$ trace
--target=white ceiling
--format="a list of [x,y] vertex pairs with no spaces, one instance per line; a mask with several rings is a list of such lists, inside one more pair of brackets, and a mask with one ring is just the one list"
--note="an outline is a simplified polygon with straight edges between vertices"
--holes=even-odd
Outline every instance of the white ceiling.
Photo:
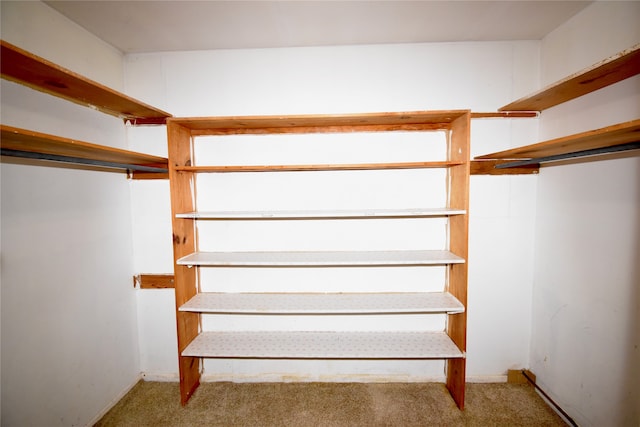
[[45,1],[45,3],[89,31],[125,53],[163,51],[308,46],[424,42],[484,41],[501,40],[539,40],[588,5],[590,1],[351,1],[61,1]]

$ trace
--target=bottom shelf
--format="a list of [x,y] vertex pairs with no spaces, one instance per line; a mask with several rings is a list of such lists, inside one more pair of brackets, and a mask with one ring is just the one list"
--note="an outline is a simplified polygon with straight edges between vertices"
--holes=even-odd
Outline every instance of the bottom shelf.
[[437,359],[464,358],[465,356],[444,332],[401,331],[379,332],[287,331],[250,331],[216,332],[209,331],[202,333],[192,341],[182,353],[182,356],[216,358],[301,359]]

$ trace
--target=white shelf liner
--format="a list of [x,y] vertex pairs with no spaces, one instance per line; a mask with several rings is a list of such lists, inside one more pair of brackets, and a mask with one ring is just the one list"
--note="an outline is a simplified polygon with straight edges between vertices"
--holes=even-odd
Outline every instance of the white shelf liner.
[[413,332],[403,331],[381,332],[342,332],[326,331],[312,332],[268,331],[250,331],[228,332],[203,332],[194,339],[182,353],[182,356],[220,358],[262,358],[285,359],[430,359],[461,358],[466,357],[444,332]]
[[464,259],[448,251],[438,250],[404,250],[400,251],[313,251],[269,252],[197,252],[181,258],[177,261],[177,265],[198,266],[216,266],[220,267],[243,266],[291,266],[383,266],[438,265],[465,263]]
[[461,302],[448,292],[432,292],[384,293],[379,293],[199,293],[179,308],[180,311],[207,313],[230,314],[238,313],[245,314],[366,314],[421,313],[459,313],[464,312],[464,307]]
[[413,208],[411,209],[374,209],[352,210],[293,210],[271,211],[225,211],[193,212],[177,214],[176,218],[199,219],[217,219],[221,220],[228,219],[320,219],[343,218],[393,218],[426,217],[457,215],[465,214],[466,210],[443,208]]

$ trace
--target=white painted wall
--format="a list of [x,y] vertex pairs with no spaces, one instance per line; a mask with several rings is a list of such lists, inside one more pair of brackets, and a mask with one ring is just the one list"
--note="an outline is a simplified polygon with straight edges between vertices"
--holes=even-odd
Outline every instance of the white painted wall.
[[[2,163],[2,424],[74,425],[87,423],[135,380],[140,370],[155,378],[177,378],[172,291],[136,291],[135,301],[129,277],[135,272],[170,272],[171,266],[169,199],[167,182],[126,182],[121,175]],[[499,378],[509,368],[531,366],[541,382],[582,425],[636,425],[638,421],[638,245],[638,157],[546,168],[539,177],[472,177],[470,257],[468,371],[470,378]],[[2,2],[2,38],[114,88],[125,86],[129,94],[178,115],[295,114],[465,108],[488,112],[538,87],[538,65],[544,85],[640,41],[638,2],[596,2],[543,40],[538,63],[539,42],[431,44],[200,52],[135,55],[126,58],[124,78],[120,53],[38,2]],[[123,128],[120,120],[2,81],[2,123],[124,148],[128,138],[133,149],[166,155],[166,137],[161,127]],[[275,380],[290,379],[420,379],[441,373],[420,363],[250,362],[209,363],[206,370],[210,378]],[[539,138],[549,138],[639,117],[637,77],[543,113]],[[538,141],[537,120],[485,120],[472,123],[473,155]],[[361,228],[352,238],[368,237],[371,232]],[[359,157],[361,148],[340,153]],[[339,179],[329,178],[330,185],[342,185]],[[239,189],[242,183],[232,182],[229,188]],[[256,149],[258,157],[269,150]],[[235,244],[229,239],[217,244]]]
[[[538,86],[539,42],[454,43],[187,52],[127,55],[124,80],[128,92],[178,116],[248,115],[367,112],[468,108],[478,111],[492,111],[513,99],[516,92],[530,92]],[[471,379],[501,379],[508,369],[528,366],[532,281],[532,258],[536,176],[472,178],[470,255],[468,373]],[[402,172],[395,175],[401,180],[390,186],[389,173],[320,173],[321,181],[310,174],[208,176],[210,196],[200,199],[200,206],[247,209],[324,206],[331,204],[336,208],[395,203],[429,203],[427,173]],[[200,227],[201,238],[220,248],[250,249],[275,247],[335,249],[365,247],[438,245],[428,228],[421,228],[422,236],[411,235],[408,228],[416,222],[366,223],[337,221],[327,224],[277,223],[207,224]],[[423,380],[443,377],[442,363],[401,362],[206,361],[205,377],[210,379],[253,380]],[[378,271],[367,276],[362,270],[323,271],[286,273],[254,269],[244,273],[238,270],[202,274],[225,289],[236,289],[264,284],[269,292],[290,289],[335,290],[346,276],[348,286],[359,290],[368,285],[381,289],[399,286],[396,276],[403,274],[412,290],[428,284],[421,272]],[[235,142],[203,148],[200,155],[223,161],[251,163],[301,161],[337,162],[375,156],[379,162],[402,153],[381,143],[352,143],[339,140],[337,148],[327,155],[328,142],[313,146],[309,137],[289,144],[279,137],[268,143]],[[134,264],[136,271],[163,273],[172,270],[168,184],[159,182],[133,182]],[[142,371],[150,378],[177,378],[174,302],[171,290],[141,290],[137,293]],[[473,121],[473,155],[536,141],[537,119]],[[397,327],[415,329],[427,319],[412,317],[407,324],[387,317],[373,317],[366,322],[340,318],[337,322],[326,319],[259,319],[259,327],[326,329]],[[132,149],[166,155],[166,137],[155,129],[138,128],[129,132]],[[206,327],[255,328],[254,320],[238,316],[231,319],[214,318]],[[415,161],[415,147],[407,155]],[[154,245],[143,244],[150,237]]]
[[[130,188],[124,174],[18,164],[4,158],[1,167],[1,315],[2,425],[65,426],[90,424],[139,378],[135,293],[133,285]],[[2,2],[2,39],[117,89],[122,87],[122,55],[40,2]],[[9,125],[110,146],[126,147],[126,131],[120,120],[2,79],[2,123]]]
[[[634,157],[551,166],[541,169],[538,186],[531,352],[531,369],[537,374],[538,382],[567,412],[580,426],[636,426],[640,424],[640,287],[640,216],[640,157]],[[543,85],[573,73],[640,42],[640,2],[595,2],[545,38],[541,47]],[[636,76],[609,87],[545,111],[540,120],[540,133],[543,140],[611,125],[640,117],[640,77]]]
[[122,57],[121,52],[94,36],[78,25],[39,1],[2,1],[1,24],[2,38],[6,41],[53,62],[116,90],[121,90],[123,86]]

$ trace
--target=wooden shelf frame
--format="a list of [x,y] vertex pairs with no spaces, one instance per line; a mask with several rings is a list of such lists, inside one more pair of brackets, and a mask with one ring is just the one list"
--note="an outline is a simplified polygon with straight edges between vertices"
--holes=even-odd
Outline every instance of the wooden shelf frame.
[[134,125],[149,124],[164,124],[171,114],[156,108],[116,91],[36,55],[26,51],[3,40],[0,40],[0,55],[2,59],[0,66],[2,78],[13,81],[39,91],[44,92],[125,120]]
[[[411,131],[443,131],[447,133],[448,155],[446,162],[430,162],[405,164],[319,165],[290,165],[250,166],[251,171],[277,173],[293,170],[388,169],[412,167],[441,167],[446,169],[449,195],[446,206],[449,226],[449,253],[456,257],[438,261],[436,265],[445,265],[446,273],[445,290],[465,307],[467,303],[467,278],[469,183],[470,169],[469,148],[471,112],[467,110],[433,111],[349,114],[273,116],[169,118],[167,124],[169,147],[169,176],[171,189],[176,307],[181,400],[184,405],[199,385],[202,357],[236,357],[277,358],[298,357],[294,354],[281,351],[281,344],[298,339],[295,331],[279,333],[274,345],[274,351],[239,353],[232,349],[229,353],[219,351],[225,343],[237,343],[240,338],[235,332],[218,334],[200,331],[200,313],[180,309],[198,294],[198,261],[188,257],[199,257],[197,240],[196,221],[201,219],[210,220],[205,214],[194,212],[197,173],[226,172],[244,172],[243,167],[207,166],[196,164],[193,147],[194,141],[198,136],[245,134],[287,134]],[[447,314],[447,331],[436,333],[452,346],[454,352],[440,355],[423,351],[415,354],[410,358],[445,358],[447,368],[447,387],[459,407],[463,409],[465,389],[466,315],[466,310]],[[327,355],[333,357],[397,358],[397,355],[381,355],[373,351],[365,354]],[[213,344],[205,344],[209,350],[193,350],[192,344],[196,345],[213,337]],[[299,357],[326,357],[326,352],[311,353]],[[279,264],[273,260],[255,265],[274,267]],[[238,257],[238,253],[217,253],[214,257],[225,256]],[[399,345],[392,333],[388,335],[392,347]],[[384,334],[373,333],[374,343],[382,339]],[[245,219],[229,214],[217,219]],[[285,254],[285,265],[291,265],[290,254]],[[249,218],[264,219],[263,213],[254,214]],[[339,265],[335,257],[326,265]],[[382,265],[369,260],[362,265]],[[315,212],[304,219],[318,219]],[[340,337],[339,333],[328,333],[332,337]],[[325,212],[328,217],[335,217],[335,213]],[[384,265],[402,265],[395,261]],[[315,262],[299,264],[313,266]],[[202,264],[212,265],[205,259]],[[424,265],[422,260],[414,265]]]
[[476,157],[476,159],[483,159],[506,160],[507,162],[497,166],[503,168],[518,167],[578,157],[588,156],[626,150],[638,150],[640,140],[640,119],[638,119],[598,129],[571,135],[521,147]]
[[138,171],[156,173],[167,173],[168,169],[166,158],[110,147],[90,143],[3,125],[0,125],[1,135],[1,155],[6,156],[78,164],[127,171]]
[[548,86],[538,91],[499,108],[500,112],[535,111],[541,111],[582,96],[640,73],[640,43],[632,47]]
[[348,114],[304,115],[274,116],[246,116],[212,117],[168,118],[167,122],[188,129],[191,136],[246,134],[273,134],[318,133],[413,131],[436,130],[450,130],[453,122],[462,115],[466,114],[466,110],[443,110],[441,111],[432,111]]

